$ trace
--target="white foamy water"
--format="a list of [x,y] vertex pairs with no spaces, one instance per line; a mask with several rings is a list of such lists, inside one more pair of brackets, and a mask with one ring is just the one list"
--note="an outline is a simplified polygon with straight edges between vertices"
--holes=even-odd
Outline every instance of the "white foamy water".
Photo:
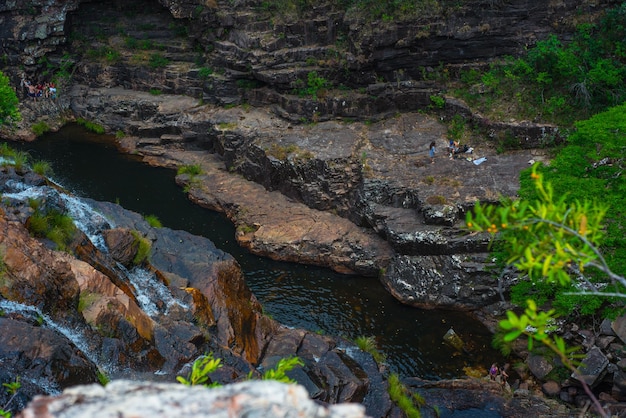
[[103,215],[96,211],[90,206],[80,199],[66,194],[60,194],[68,211],[68,215],[72,217],[74,223],[90,240],[98,249],[104,252],[108,252],[108,248],[105,243],[102,233],[102,230],[111,229],[112,225],[110,221],[106,219]]
[[16,191],[5,193],[2,195],[7,198],[22,201],[53,196],[63,201],[70,217],[77,228],[83,232],[98,249],[104,252],[108,251],[102,236],[102,230],[111,228],[110,222],[101,214],[96,211],[80,199],[63,193],[59,193],[56,189],[45,186],[31,186],[15,181],[8,181],[6,187]]
[[[84,233],[99,250],[105,253],[109,251],[104,240],[103,231],[114,227],[113,223],[107,219],[83,200],[77,197],[62,193],[51,187],[30,186],[14,181],[6,184],[15,192],[9,193],[4,193],[3,196],[12,199],[23,201],[46,197],[52,197],[61,200],[77,228]],[[120,272],[126,275],[127,280],[132,285],[135,296],[141,308],[151,317],[161,314],[167,314],[170,307],[176,305],[189,310],[189,306],[174,298],[170,290],[152,273],[146,269],[135,267],[130,271],[118,264]],[[153,298],[165,302],[165,312],[161,312]]]
[[[173,297],[171,291],[157,278],[155,274],[141,267],[136,267],[128,272],[128,277],[136,292],[136,297],[142,309],[151,317],[157,316],[162,313],[167,314],[170,307],[176,305],[188,310],[190,307]],[[165,303],[166,308],[165,312],[160,312],[156,304],[153,300],[154,296]]]
[[36,307],[12,301],[0,299],[0,310],[11,313],[29,314],[35,316],[43,321],[42,325],[64,336],[74,344],[85,356],[89,360],[98,367],[108,371],[114,368],[110,365],[103,365],[100,360],[97,354],[92,351],[86,342],[86,338],[79,330],[56,322],[49,316]]

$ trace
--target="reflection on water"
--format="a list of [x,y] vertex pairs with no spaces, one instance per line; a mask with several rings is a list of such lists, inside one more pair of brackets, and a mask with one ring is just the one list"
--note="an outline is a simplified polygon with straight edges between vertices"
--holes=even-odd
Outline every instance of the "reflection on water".
[[[431,379],[459,377],[464,375],[463,367],[486,367],[494,361],[502,361],[500,355],[490,347],[491,336],[481,324],[460,313],[445,311],[419,310],[400,304],[387,293],[377,279],[340,275],[327,269],[273,261],[248,254],[236,244],[234,226],[222,215],[199,207],[191,203],[174,181],[175,171],[168,169],[151,167],[140,162],[137,157],[118,153],[111,136],[93,134],[76,125],[69,125],[56,133],[49,133],[34,143],[15,145],[29,152],[34,158],[49,161],[54,171],[54,179],[77,195],[104,201],[116,202],[128,209],[146,215],[156,215],[166,227],[186,231],[209,238],[221,249],[233,255],[240,263],[249,286],[263,305],[266,312],[285,325],[353,339],[359,336],[374,336],[380,349],[386,354],[389,368],[403,376],[417,376]],[[457,353],[443,342],[442,337],[451,326],[469,345],[469,354]]]

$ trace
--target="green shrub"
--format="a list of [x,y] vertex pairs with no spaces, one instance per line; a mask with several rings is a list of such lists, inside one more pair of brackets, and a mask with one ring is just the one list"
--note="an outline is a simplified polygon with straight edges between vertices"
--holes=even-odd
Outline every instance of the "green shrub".
[[319,75],[316,71],[311,71],[307,75],[306,87],[303,87],[298,90],[298,94],[302,97],[306,96],[310,96],[316,99],[321,92],[331,87],[330,82],[323,77]]
[[150,55],[149,62],[149,66],[154,69],[166,67],[169,64],[169,60],[165,57],[158,53],[155,53]]
[[431,101],[433,106],[437,108],[442,109],[445,105],[445,99],[442,97],[438,95],[431,95],[430,98]]
[[0,71],[0,127],[4,125],[12,125],[22,119],[19,110],[19,101],[12,86],[8,77],[4,73]]
[[363,351],[368,353],[372,355],[375,361],[379,364],[383,363],[386,359],[384,354],[379,351],[376,344],[375,338],[371,336],[368,337],[364,336],[360,336],[355,339],[355,344]]
[[152,87],[149,91],[150,94],[155,95],[161,95],[162,93],[163,92],[159,89],[153,88]]
[[50,131],[50,128],[48,124],[44,121],[40,121],[34,124],[33,124],[31,128],[33,132],[36,136],[40,136],[44,134],[45,133]]
[[203,67],[198,70],[198,75],[201,79],[205,80],[209,78],[213,73],[213,69],[207,67]]
[[48,176],[52,174],[52,169],[50,164],[46,161],[37,161],[33,163],[32,170],[37,174],[44,176]]
[[191,165],[184,165],[178,168],[177,173],[178,175],[187,174],[191,176],[199,175],[202,174],[202,170],[200,165],[198,164],[195,164]]
[[389,375],[388,382],[388,392],[392,401],[405,413],[408,418],[421,418],[420,406],[426,404],[423,398],[417,394],[411,394],[404,384],[402,384],[398,375],[394,373]]
[[59,250],[64,251],[69,251],[69,245],[73,240],[78,230],[74,224],[71,217],[55,209],[51,209],[44,213],[38,206],[37,208],[27,221],[27,226],[29,230],[35,237],[46,238],[54,242]]
[[142,235],[140,232],[133,230],[131,232],[135,240],[135,244],[137,245],[137,251],[135,256],[133,260],[133,265],[139,265],[143,263],[148,259],[151,249],[152,244],[150,240]]
[[144,218],[148,223],[151,227],[156,228],[162,228],[162,224],[161,222],[156,215],[145,215]]

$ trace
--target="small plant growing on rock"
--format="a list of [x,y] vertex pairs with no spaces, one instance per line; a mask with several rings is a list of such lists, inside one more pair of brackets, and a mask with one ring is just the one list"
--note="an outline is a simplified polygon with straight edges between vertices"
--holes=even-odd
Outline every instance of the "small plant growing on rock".
[[40,136],[49,131],[50,131],[50,128],[48,124],[44,121],[40,121],[34,124],[33,124],[31,128],[34,134],[39,137]]
[[105,132],[105,128],[101,125],[97,123],[89,121],[83,118],[78,118],[75,122],[82,126],[83,126],[88,130],[95,133],[100,134],[104,134]]
[[162,224],[158,217],[155,215],[149,214],[151,215],[145,215],[144,218],[152,228],[162,228]]
[[169,63],[169,60],[165,57],[158,53],[155,53],[150,56],[149,61],[149,66],[154,69],[166,67]]
[[223,366],[221,363],[221,359],[213,357],[213,353],[210,353],[195,360],[193,364],[190,372],[186,378],[181,376],[176,377],[177,381],[187,386],[191,386],[200,385],[208,387],[214,387],[221,386],[215,382],[211,382],[209,375]]
[[187,174],[188,175],[193,176],[202,174],[202,170],[199,164],[194,164],[192,165],[184,165],[178,168],[177,173],[177,175]]
[[15,151],[11,157],[12,161],[7,164],[13,166],[17,172],[23,172],[27,165],[30,157],[27,152],[19,151]]
[[442,97],[438,95],[431,95],[430,98],[432,104],[431,106],[442,110],[445,105],[445,99]]
[[110,379],[109,377],[102,369],[98,368],[97,373],[97,377],[99,382],[102,386],[106,386],[110,381]]
[[365,337],[367,336],[360,336],[355,339],[355,344],[363,351],[371,354],[374,359],[378,364],[383,363],[386,359],[384,354],[378,350],[374,336]]
[[133,260],[133,264],[138,265],[142,264],[148,257],[150,253],[151,249],[151,241],[142,235],[140,232],[133,230],[131,232],[137,244],[137,252]]
[[33,163],[32,169],[35,173],[40,175],[43,176],[48,176],[52,173],[52,169],[50,165],[47,161],[37,161]]
[[429,196],[426,200],[427,203],[433,205],[442,205],[446,204],[447,201],[445,197],[440,195],[432,195],[434,196]]
[[388,388],[388,392],[392,401],[405,413],[408,418],[421,418],[420,407],[425,404],[425,400],[419,394],[411,394],[405,385],[401,382],[399,376],[394,373],[389,376],[388,381],[389,385]]
[[4,383],[2,385],[7,391],[10,397],[6,404],[0,410],[0,417],[7,418],[11,418],[12,414],[7,409],[21,387],[20,378],[21,377],[17,376],[14,382]]
[[294,367],[299,366],[303,366],[304,362],[299,358],[294,356],[295,357],[291,357],[280,359],[275,368],[265,371],[262,377],[262,380],[273,380],[278,381],[284,383],[297,383],[285,374],[294,368]]
[[203,67],[198,70],[198,77],[201,79],[205,80],[209,78],[213,73],[213,69],[207,67]]
[[69,251],[69,245],[72,241],[77,231],[72,219],[69,215],[63,213],[56,209],[52,209],[45,213],[43,213],[37,204],[34,212],[27,221],[27,228],[35,237],[46,238],[50,240],[56,244],[59,250],[64,251]]

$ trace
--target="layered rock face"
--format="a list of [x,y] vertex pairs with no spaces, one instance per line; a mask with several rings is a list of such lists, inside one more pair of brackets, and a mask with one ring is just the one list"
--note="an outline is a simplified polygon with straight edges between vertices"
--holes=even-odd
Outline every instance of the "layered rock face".
[[[0,243],[3,259],[0,287],[2,382],[7,383],[20,379],[24,382],[17,399],[9,403],[10,410],[17,411],[34,395],[56,393],[72,385],[95,382],[103,375],[117,377],[129,372],[154,374],[173,381],[173,375],[189,373],[185,365],[205,353],[211,352],[223,361],[224,367],[210,377],[213,381],[225,384],[258,376],[257,367],[271,370],[282,357],[299,356],[306,365],[293,371],[295,379],[307,388],[310,397],[326,403],[355,402],[362,404],[373,416],[385,416],[391,407],[388,396],[370,386],[374,382],[383,386],[382,375],[372,357],[356,349],[351,343],[302,330],[285,328],[262,314],[262,308],[245,284],[240,268],[232,256],[222,252],[206,239],[166,228],[151,228],[141,215],[127,211],[112,203],[76,199],[63,193],[40,177],[29,172],[22,173],[10,167],[2,169],[0,185],[3,195],[0,223]],[[29,234],[41,214],[71,213],[81,227],[68,245],[69,253],[53,250],[57,246],[48,239],[37,239]],[[142,261],[136,258],[141,245],[149,245],[149,258]],[[6,406],[12,394],[2,390],[0,402]]]
[[[427,77],[441,65],[451,74],[499,55],[514,54],[558,28],[566,34],[577,20],[590,19],[617,1],[479,1],[439,5],[411,21],[369,23],[355,11],[341,11],[323,3],[299,16],[271,13],[256,4],[157,0],[101,1],[13,1],[0,4],[0,38],[6,59],[3,67],[17,87],[23,70],[31,80],[45,81],[47,65],[72,71],[72,84],[63,85],[58,102],[24,103],[25,124],[15,137],[34,139],[29,124],[42,119],[54,125],[77,116],[102,124],[109,133],[121,133],[120,149],[140,154],[151,164],[173,167],[199,163],[205,172],[197,178],[178,176],[179,184],[189,187],[190,198],[199,204],[226,212],[238,227],[238,241],[255,253],[286,260],[327,266],[346,273],[380,275],[387,289],[400,301],[414,306],[474,309],[499,300],[490,271],[486,237],[465,235],[457,226],[475,200],[489,201],[516,194],[518,172],[540,157],[529,150],[499,156],[477,138],[476,155],[487,157],[487,165],[441,158],[432,166],[425,157],[428,144],[434,140],[441,151],[447,143],[445,120],[458,113],[494,138],[506,135],[528,150],[558,135],[557,128],[526,123],[490,123],[449,97]],[[0,287],[3,297],[20,304],[1,325],[11,332],[10,343],[20,342],[20,332],[32,335],[23,341],[35,344],[50,333],[40,325],[60,322],[78,326],[97,353],[119,367],[175,373],[186,362],[211,349],[229,365],[215,379],[226,383],[240,379],[257,366],[272,367],[279,357],[297,353],[307,364],[297,377],[314,398],[325,402],[360,401],[372,417],[393,414],[380,372],[370,356],[349,354],[338,341],[301,330],[288,330],[263,316],[232,258],[203,241],[182,232],[149,228],[139,215],[126,213],[114,205],[93,203],[114,222],[103,236],[111,253],[104,252],[82,234],[72,246],[77,258],[57,253],[28,236],[23,227],[33,210],[25,204],[5,211],[2,243],[7,247],[7,272]],[[96,364],[62,336],[54,357],[22,357],[10,365],[21,375],[34,363],[60,386],[96,380]],[[120,265],[130,268],[138,246],[132,231],[152,243],[153,252],[148,271],[171,292],[174,302],[143,306]],[[438,115],[426,116],[418,112],[431,105],[431,95],[443,96],[446,105]],[[313,97],[298,97],[325,79],[337,89],[320,88]],[[27,395],[52,391],[34,383]],[[62,369],[75,370],[76,377],[63,376]],[[17,347],[15,352],[29,352],[29,347]],[[172,253],[187,255],[173,260]],[[509,285],[503,276],[502,291]]]

